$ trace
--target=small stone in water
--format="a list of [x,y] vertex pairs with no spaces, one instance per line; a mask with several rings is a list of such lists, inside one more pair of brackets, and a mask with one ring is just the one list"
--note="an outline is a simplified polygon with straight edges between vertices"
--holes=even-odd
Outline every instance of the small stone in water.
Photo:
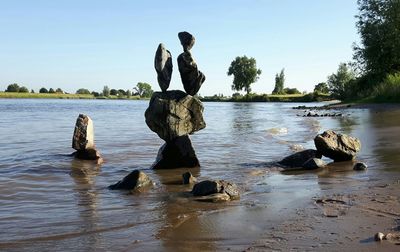
[[367,169],[367,165],[365,163],[359,162],[355,164],[353,168],[353,170],[359,170],[357,171],[365,170]]
[[384,237],[384,234],[381,232],[377,232],[379,233],[376,233],[374,237],[375,241],[382,241]]

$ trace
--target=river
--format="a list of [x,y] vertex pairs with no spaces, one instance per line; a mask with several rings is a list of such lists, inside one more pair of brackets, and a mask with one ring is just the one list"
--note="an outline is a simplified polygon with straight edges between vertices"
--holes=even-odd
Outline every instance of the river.
[[[326,190],[338,190],[366,186],[362,183],[371,179],[398,176],[400,161],[398,153],[400,146],[400,116],[399,110],[345,109],[343,117],[304,117],[296,115],[304,112],[291,108],[303,104],[293,103],[204,103],[204,117],[207,124],[206,128],[190,136],[202,167],[190,171],[199,179],[224,179],[237,183],[242,191],[240,200],[221,204],[197,202],[187,195],[190,187],[178,184],[182,175],[187,169],[157,171],[149,169],[163,141],[147,127],[144,121],[144,113],[149,101],[103,100],[72,100],[2,99],[0,106],[0,251],[126,251],[135,250],[150,251],[205,250],[216,251],[229,248],[244,249],[264,232],[295,212],[295,208],[301,208],[306,201]],[[330,173],[326,171],[284,174],[278,171],[272,164],[300,148],[313,148],[313,137],[327,129],[361,138],[362,149],[357,158],[369,165],[367,172],[338,169]],[[91,162],[75,160],[67,155],[73,152],[71,142],[76,118],[81,113],[89,115],[94,122],[95,142],[105,161],[102,165],[96,165]],[[107,186],[118,181],[134,169],[140,169],[146,172],[156,184],[153,188],[143,193],[129,194],[125,192],[108,190]]]

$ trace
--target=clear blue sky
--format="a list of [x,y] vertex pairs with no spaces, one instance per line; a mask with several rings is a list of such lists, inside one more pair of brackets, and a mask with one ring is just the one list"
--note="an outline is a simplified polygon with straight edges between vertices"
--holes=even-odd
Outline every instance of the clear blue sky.
[[177,35],[181,31],[188,31],[196,37],[196,43],[192,51],[200,70],[204,72],[207,78],[199,93],[203,95],[212,95],[216,93],[232,95],[231,86],[232,78],[225,75],[232,60],[237,56],[247,55],[255,58],[262,74],[257,83],[253,84],[253,91],[260,93],[269,93],[273,90],[275,74],[285,67],[286,81],[285,86],[311,91],[318,82],[326,81],[326,77],[337,69],[338,63],[352,60],[352,43],[359,40],[355,25],[357,10],[356,0],[306,0],[302,1],[288,0],[269,0],[169,1],[97,1],[57,0],[0,0],[0,90],[6,89],[7,85],[14,82],[37,90],[41,87],[59,87],[68,92],[73,92],[82,87],[101,92],[104,85],[118,89],[130,89],[140,82],[149,82],[155,90],[159,90],[153,64],[155,52],[159,43],[163,42],[172,53],[174,66],[173,78],[170,89],[182,89],[176,58],[182,51]]

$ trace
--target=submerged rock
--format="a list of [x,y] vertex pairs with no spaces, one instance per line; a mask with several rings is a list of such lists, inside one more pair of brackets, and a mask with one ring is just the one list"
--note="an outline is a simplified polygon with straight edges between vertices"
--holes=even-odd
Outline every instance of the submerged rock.
[[364,163],[362,162],[358,162],[354,165],[353,169],[359,171],[366,170],[368,166]]
[[86,115],[83,114],[79,114],[78,118],[77,118],[73,135],[72,142],[72,148],[73,148],[78,151],[80,150],[93,149],[95,148],[94,141],[94,136],[93,123],[90,117]]
[[319,158],[323,157],[318,152],[318,151],[312,149],[308,149],[306,150],[305,150],[298,152],[286,157],[279,162],[277,162],[281,165],[289,167],[303,167],[303,163],[304,164],[309,160],[313,158]]
[[195,196],[204,196],[222,192],[221,191],[221,185],[218,181],[210,180],[205,180],[195,184],[192,190],[192,194]]
[[157,50],[155,55],[154,64],[157,74],[157,79],[160,87],[163,92],[165,92],[168,88],[170,84],[172,73],[173,68],[172,61],[171,53],[167,50],[165,49],[164,44],[160,43]]
[[330,158],[334,160],[335,162],[340,161],[346,161],[353,160],[358,152],[360,151],[361,147],[361,143],[359,139],[343,134],[338,134],[332,130],[328,130],[316,136],[314,140],[315,145],[317,149],[322,155]]
[[197,179],[189,172],[185,172],[187,173],[182,174],[183,180],[183,184],[192,184],[197,182]]
[[150,186],[153,184],[149,177],[143,172],[138,170],[134,170],[120,181],[115,184],[109,186],[108,188],[112,190],[139,190],[145,187]]
[[88,149],[86,150],[79,150],[74,153],[74,156],[79,159],[88,160],[97,160],[101,158],[100,152],[95,149]]
[[168,91],[164,93],[160,92],[155,92],[150,101],[149,106],[145,113],[146,123],[151,130],[158,134],[158,136],[167,142],[181,136],[191,134],[204,128],[206,125],[204,121],[202,113],[204,109],[202,103],[196,98],[186,94],[184,92],[177,90],[172,91]]
[[152,167],[154,169],[166,169],[181,168],[185,167],[188,168],[199,167],[200,165],[199,160],[198,160],[190,139],[188,135],[184,135],[168,141],[160,148],[155,162]]
[[190,52],[189,51],[185,51],[185,52],[179,55],[177,60],[178,62],[178,66],[184,88],[187,94],[194,96],[199,90],[201,86],[204,82],[206,78],[204,74],[200,71],[198,69],[197,65]]

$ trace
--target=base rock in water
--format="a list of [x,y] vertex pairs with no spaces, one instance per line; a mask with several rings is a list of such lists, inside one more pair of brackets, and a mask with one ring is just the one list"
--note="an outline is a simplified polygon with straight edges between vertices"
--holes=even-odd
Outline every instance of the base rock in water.
[[[199,200],[206,201],[224,201],[220,199],[222,199],[227,198],[228,201],[229,200],[239,199],[240,198],[240,194],[237,185],[233,184],[233,183],[222,180],[205,180],[194,185],[193,189],[192,190],[192,194],[195,196],[201,196],[203,197]],[[219,195],[217,194],[222,194],[230,196],[228,198],[227,197]],[[204,196],[209,196],[212,198],[204,198]]]
[[149,106],[145,113],[146,123],[151,130],[158,134],[158,136],[167,142],[176,138],[177,137],[191,134],[202,129],[206,126],[202,113],[204,109],[200,100],[179,90],[171,90],[173,91],[159,92],[155,92],[150,101]]
[[277,162],[281,165],[293,168],[296,167],[303,167],[304,164],[309,160],[313,158],[321,158],[322,156],[318,152],[318,151],[312,149],[309,149],[298,152],[286,157],[279,162]]
[[145,187],[150,186],[153,184],[149,177],[143,172],[138,170],[134,170],[120,181],[115,184],[109,186],[108,188],[112,190],[139,190]]
[[184,135],[186,136],[181,136],[176,138],[172,140],[167,141],[159,150],[156,160],[152,167],[154,169],[165,169],[184,168],[184,167],[188,168],[199,167],[200,165],[199,160],[198,160],[190,139],[188,135]]
[[324,156],[328,157],[332,159],[336,162],[341,161],[346,161],[353,160],[356,156],[356,154],[360,151],[361,147],[361,143],[359,139],[343,134],[338,134],[332,130],[328,130],[316,136],[314,140],[315,145],[318,151]]

